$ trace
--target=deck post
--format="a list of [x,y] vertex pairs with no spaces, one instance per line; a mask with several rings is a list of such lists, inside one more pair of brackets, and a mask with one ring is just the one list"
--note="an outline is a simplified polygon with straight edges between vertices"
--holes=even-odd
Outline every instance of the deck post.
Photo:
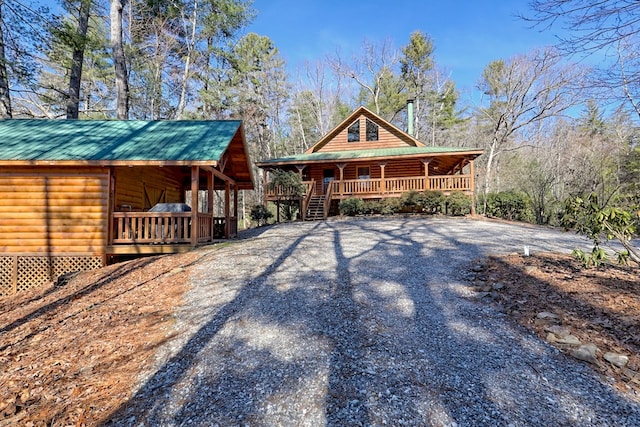
[[196,247],[198,239],[198,202],[199,180],[199,166],[193,166],[191,170],[191,237],[191,245]]
[[429,165],[431,161],[431,159],[422,159],[422,162],[424,166],[424,191],[426,191],[430,190],[429,173]]
[[387,164],[387,162],[380,162],[377,164],[380,166],[381,170],[380,194],[383,195],[386,191],[385,172],[385,167]]
[[207,176],[207,213],[211,215],[212,219],[211,220],[210,241],[213,241],[214,237],[214,231],[213,208],[214,204],[213,200],[214,194],[214,182],[215,178],[212,172],[209,172]]
[[236,223],[236,227],[233,228],[236,230],[236,234],[237,236],[238,219],[238,186],[236,183],[233,187],[234,195],[234,215]]
[[475,199],[475,176],[474,159],[471,159],[469,163],[470,167],[470,178],[471,200],[471,214],[474,215],[476,214]]
[[265,167],[265,169],[263,169],[262,179],[263,197],[263,206],[267,207],[267,186],[268,180],[267,182],[268,177],[267,176],[268,171]]
[[224,211],[225,217],[225,238],[228,239],[230,238],[230,197],[231,185],[229,181],[225,181],[225,213]]
[[344,175],[344,169],[346,166],[346,164],[344,163],[339,163],[335,165],[339,168],[340,173],[339,192],[339,194],[341,197],[344,191],[344,181],[343,183]]

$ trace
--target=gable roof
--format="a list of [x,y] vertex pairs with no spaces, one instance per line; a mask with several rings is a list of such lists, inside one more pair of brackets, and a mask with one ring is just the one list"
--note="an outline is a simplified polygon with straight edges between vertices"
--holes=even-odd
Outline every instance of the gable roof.
[[0,119],[0,165],[99,165],[108,166],[121,165],[134,166],[138,165],[159,166],[217,166],[227,151],[233,151],[235,155],[229,156],[232,170],[244,176],[245,185],[253,182],[241,121],[234,120],[214,121],[136,121],[90,120]]
[[365,107],[361,105],[339,124],[324,136],[314,145],[304,152],[307,154],[313,153],[318,151],[335,137],[339,133],[352,124],[353,121],[360,116],[363,115],[375,118],[378,125],[394,131],[394,133],[400,133],[407,144],[407,146],[413,146],[418,147],[425,146],[425,144],[400,129],[396,126],[382,118]]

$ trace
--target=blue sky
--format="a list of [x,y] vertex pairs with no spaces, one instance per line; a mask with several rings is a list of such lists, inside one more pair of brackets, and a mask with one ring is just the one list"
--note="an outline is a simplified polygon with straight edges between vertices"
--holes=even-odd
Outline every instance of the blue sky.
[[248,30],[271,38],[287,62],[289,69],[294,70],[305,61],[314,61],[334,53],[338,48],[345,58],[349,58],[358,50],[364,39],[374,43],[389,39],[398,47],[406,45],[412,32],[418,29],[432,37],[435,47],[434,57],[438,65],[448,71],[464,97],[470,96],[484,68],[490,61],[528,52],[535,48],[553,44],[555,40],[553,33],[528,28],[528,24],[514,16],[518,13],[528,13],[528,0],[393,0],[389,1],[335,0],[254,0],[254,7],[259,13]]

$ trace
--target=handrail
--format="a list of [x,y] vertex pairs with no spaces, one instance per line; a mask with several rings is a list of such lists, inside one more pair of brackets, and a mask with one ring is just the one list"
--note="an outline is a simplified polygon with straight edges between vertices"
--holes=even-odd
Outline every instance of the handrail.
[[324,201],[323,212],[323,217],[325,220],[328,216],[333,192],[333,185],[329,185],[326,192]]
[[315,189],[316,183],[314,179],[312,179],[310,185],[307,186],[307,190],[306,194],[303,199],[302,206],[302,219],[305,220],[306,218],[306,214],[311,197],[315,192]]

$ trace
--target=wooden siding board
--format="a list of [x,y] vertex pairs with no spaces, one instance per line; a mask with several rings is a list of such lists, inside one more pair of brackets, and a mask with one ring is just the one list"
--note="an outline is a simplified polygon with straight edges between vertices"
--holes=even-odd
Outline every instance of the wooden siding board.
[[33,255],[57,255],[69,253],[78,253],[94,255],[103,253],[106,242],[107,192],[107,171],[101,168],[43,168],[24,168],[24,170],[14,169],[6,169],[0,172],[0,252],[7,254],[28,252]]
[[128,168],[114,167],[115,183],[115,204],[116,210],[122,210],[122,206],[131,206],[131,211],[142,211],[149,208],[145,203],[145,187],[163,190],[166,192],[164,198],[167,203],[179,203],[184,201],[182,191],[183,172],[181,168],[154,168],[150,167],[134,168]]

